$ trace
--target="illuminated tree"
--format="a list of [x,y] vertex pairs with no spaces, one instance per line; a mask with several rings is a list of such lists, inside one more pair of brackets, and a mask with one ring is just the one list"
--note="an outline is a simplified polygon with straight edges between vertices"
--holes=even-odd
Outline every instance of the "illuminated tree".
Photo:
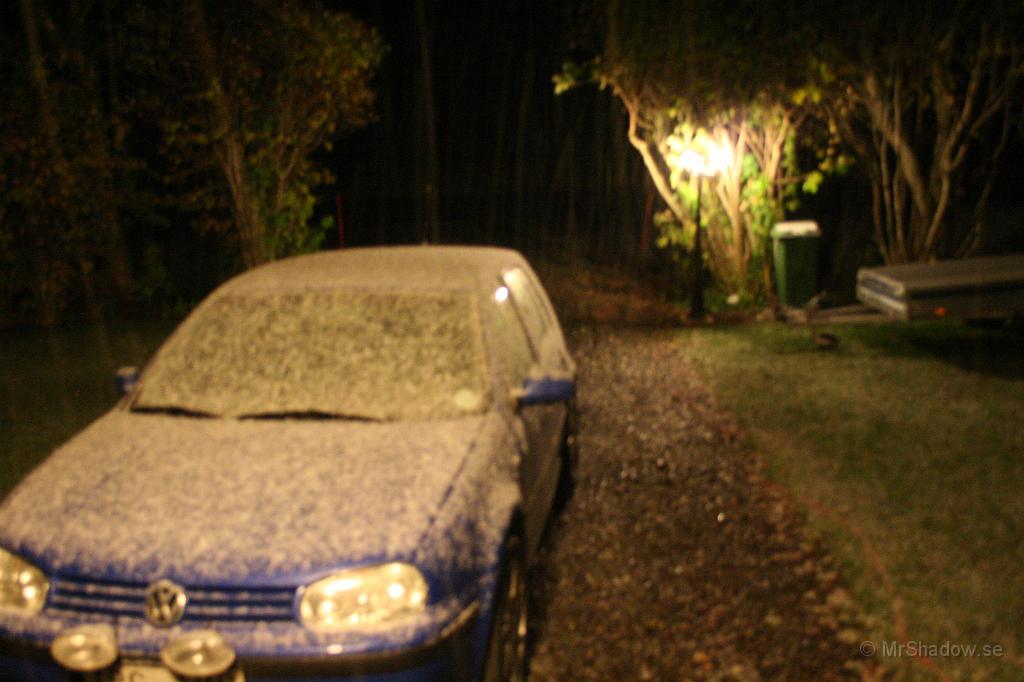
[[692,206],[697,199],[696,180],[673,165],[673,146],[698,146],[706,139],[724,149],[730,162],[710,183],[713,191],[703,193],[701,216],[707,233],[708,263],[717,281],[726,291],[755,293],[764,285],[768,264],[764,257],[769,228],[783,216],[786,200],[795,200],[797,187],[815,190],[820,174],[800,175],[796,162],[796,133],[806,113],[795,101],[808,70],[800,46],[801,33],[795,29],[777,30],[781,26],[796,26],[797,9],[788,3],[740,2],[725,7],[718,2],[645,0],[626,2],[610,0],[591,15],[589,40],[598,53],[592,58],[569,62],[555,78],[556,92],[588,80],[610,89],[628,111],[628,140],[639,153],[669,213],[663,217],[661,244],[690,248],[696,234]]
[[[194,179],[190,193],[193,205],[204,210],[207,225],[229,226],[238,237],[244,263],[249,267],[283,255],[315,249],[328,223],[319,227],[309,226],[314,200],[311,188],[329,182],[330,174],[310,159],[315,150],[328,147],[341,133],[366,124],[371,119],[374,94],[369,82],[384,52],[378,33],[346,14],[324,10],[301,0],[211,3],[189,0],[180,6],[172,2],[169,12],[181,11],[181,71],[167,74],[170,91],[180,93],[177,103],[164,110],[163,125],[169,153],[186,178]],[[228,197],[228,217],[216,212]]]
[[992,185],[1012,134],[1020,122],[1024,61],[1020,28],[1024,23],[1024,4],[1014,1],[941,3],[924,2],[836,4],[822,25],[827,31],[826,49],[822,54],[822,108],[836,134],[848,145],[871,180],[875,239],[886,262],[893,263],[970,255],[982,242]]

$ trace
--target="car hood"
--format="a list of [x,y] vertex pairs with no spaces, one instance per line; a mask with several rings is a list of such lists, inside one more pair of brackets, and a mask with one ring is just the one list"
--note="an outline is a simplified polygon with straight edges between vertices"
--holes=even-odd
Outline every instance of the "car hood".
[[409,557],[448,496],[461,467],[485,428],[486,415],[448,421],[407,423],[374,423],[330,420],[229,420],[135,414],[115,409],[63,446],[21,484],[0,507],[0,544],[33,558],[51,573],[93,575],[143,583],[163,576],[188,583],[269,582],[310,577],[348,563]]

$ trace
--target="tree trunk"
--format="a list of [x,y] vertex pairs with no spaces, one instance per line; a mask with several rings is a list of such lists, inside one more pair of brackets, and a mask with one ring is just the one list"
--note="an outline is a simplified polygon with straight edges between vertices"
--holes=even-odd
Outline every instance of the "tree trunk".
[[522,241],[522,233],[525,226],[525,199],[526,163],[529,107],[530,103],[530,94],[533,80],[534,60],[532,48],[527,49],[525,71],[521,85],[516,137],[515,166],[515,226],[517,241]]
[[497,124],[496,128],[497,134],[493,154],[487,223],[487,242],[492,244],[498,242],[498,215],[501,208],[504,204],[502,189],[505,185],[504,160],[505,137],[507,114],[507,102],[513,75],[511,70],[513,50],[513,46],[507,43],[501,51],[506,56],[499,76],[501,80],[501,87],[498,98]]
[[184,7],[186,27],[204,76],[210,85],[211,99],[211,115],[214,121],[212,129],[224,131],[223,138],[216,143],[216,156],[226,179],[232,196],[233,210],[244,266],[250,268],[271,260],[275,255],[269,247],[258,201],[254,194],[248,171],[244,144],[234,122],[233,105],[229,94],[224,91],[214,48],[208,30],[201,0],[187,0]]
[[438,201],[439,189],[439,180],[437,138],[433,90],[432,66],[430,50],[429,33],[427,27],[423,0],[416,0],[415,9],[422,73],[423,106],[425,115],[427,146],[427,172],[423,188],[429,241],[436,244],[441,242]]
[[[1000,37],[991,35],[1003,29],[983,23],[969,39],[978,41],[973,49],[961,50],[951,35],[935,44],[928,67],[914,74],[914,87],[905,87],[899,64],[882,63],[856,84],[854,102],[864,129],[850,124],[844,112],[832,112],[832,118],[866,166],[875,168],[871,175],[875,200],[875,236],[886,263],[922,261],[966,254],[978,246],[992,181],[1005,145],[1007,129],[997,117],[1019,118],[1019,102],[1016,98],[1023,75],[1020,49],[1006,46]],[[978,153],[971,174],[980,181],[974,188],[964,166],[968,153]],[[888,73],[890,80],[881,79],[876,73]]]
[[691,276],[690,291],[691,300],[689,318],[698,320],[705,315],[704,284],[704,273],[703,253],[701,237],[702,233],[700,211],[702,192],[703,178],[697,177],[697,193],[694,240],[694,244],[691,254]]
[[628,118],[627,136],[632,146],[640,153],[645,165],[658,193],[680,223],[685,223],[686,213],[684,206],[680,203],[670,185],[668,170],[660,156],[656,150],[652,150],[652,146],[639,130],[639,112],[636,104],[630,101],[623,91],[616,87],[615,94],[623,103],[627,110]]
[[[39,109],[39,123],[51,161],[55,166],[57,179],[66,189],[72,187],[74,183],[60,144],[58,123],[53,113],[48,82],[42,56],[33,0],[21,0],[24,29],[29,52],[30,79],[38,101]],[[74,252],[88,315],[93,322],[102,323],[102,312],[95,291],[93,272],[93,265],[84,242],[84,231],[71,200],[62,197],[61,202]]]
[[[110,237],[105,247],[107,259],[111,267],[112,280],[119,295],[123,298],[129,298],[134,290],[132,273],[122,226],[120,203],[116,198],[130,183],[130,179],[115,167],[106,174],[104,189],[107,197],[104,223]],[[104,41],[108,94],[107,119],[110,123],[102,134],[96,137],[106,145],[105,156],[109,157],[118,153],[120,131],[117,130],[120,112],[120,98],[118,88],[118,65],[113,34],[111,14],[111,0],[103,0]],[[136,188],[127,187],[129,192]]]
[[640,257],[641,261],[645,260],[649,256],[650,248],[650,238],[651,228],[653,224],[653,213],[655,194],[655,190],[652,183],[648,183],[647,188],[644,213],[641,231],[640,244]]

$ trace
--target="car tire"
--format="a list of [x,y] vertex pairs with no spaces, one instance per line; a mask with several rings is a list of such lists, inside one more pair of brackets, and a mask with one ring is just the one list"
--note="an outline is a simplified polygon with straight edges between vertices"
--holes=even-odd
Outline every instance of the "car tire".
[[526,564],[523,544],[518,536],[511,535],[504,545],[502,569],[495,594],[484,675],[484,682],[525,682],[527,674],[527,617]]
[[575,489],[579,460],[578,410],[574,399],[568,403],[568,408],[562,437],[560,457],[560,469],[555,500],[555,510],[563,510],[571,498]]

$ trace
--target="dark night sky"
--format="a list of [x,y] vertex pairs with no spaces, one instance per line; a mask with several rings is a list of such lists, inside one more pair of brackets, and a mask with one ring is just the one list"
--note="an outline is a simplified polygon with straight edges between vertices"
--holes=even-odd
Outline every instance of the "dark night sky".
[[[639,158],[625,140],[623,115],[608,93],[586,88],[555,97],[550,79],[568,53],[571,16],[563,3],[523,2],[429,2],[425,3],[434,75],[434,96],[439,154],[442,234],[445,241],[498,241],[529,248],[545,220],[597,221],[586,228],[599,233],[608,229],[609,213],[634,222],[639,231],[648,187]],[[377,77],[379,121],[341,141],[332,160],[345,206],[346,238],[350,243],[416,241],[420,236],[418,190],[426,180],[426,143],[421,84],[421,64],[414,3],[339,0],[332,4],[378,27],[390,49]],[[1019,142],[1008,155],[993,198],[995,219],[1021,205],[1019,188],[1024,182],[1024,150]],[[802,213],[817,211],[822,222],[844,219],[855,222],[870,218],[853,203],[860,189],[849,187],[807,202]],[[516,154],[522,155],[528,174],[524,187],[534,203],[547,204],[547,211],[513,206],[507,194],[516,190]]]
[[[465,2],[424,0],[434,76],[433,98],[437,127],[441,237],[444,242],[494,243],[510,245],[530,253],[564,249],[601,263],[636,266],[651,187],[638,154],[627,143],[624,111],[608,92],[586,86],[556,97],[550,80],[570,51],[571,16],[567,3],[532,0]],[[423,190],[427,179],[428,161],[420,49],[414,1],[324,0],[329,7],[344,10],[378,28],[389,49],[375,80],[377,121],[337,141],[333,151],[319,156],[336,174],[337,185],[319,190],[318,216],[335,215],[335,196],[342,200],[347,245],[420,242],[425,224]],[[820,196],[808,199],[795,217],[815,217],[823,225],[826,251],[870,233],[870,190],[860,177],[828,181]],[[1007,155],[993,200],[997,244],[1024,250],[1019,222],[1024,194],[1024,150],[1019,140]],[[195,234],[184,232],[164,245],[174,271],[191,265]],[[3,32],[21,43],[21,18],[16,2],[0,7]],[[339,234],[332,230],[324,246],[337,246]],[[225,269],[217,261],[198,269]]]
[[[580,202],[578,220],[585,220],[589,211],[603,224],[608,213],[630,214],[639,229],[646,192],[640,160],[631,149],[623,148],[625,119],[609,95],[591,88],[555,97],[551,79],[568,52],[569,11],[558,3],[525,2],[425,3],[433,70],[440,180],[442,236],[443,241],[499,241],[524,246],[523,239],[536,240],[545,220],[559,220],[559,232],[570,211],[567,182]],[[379,121],[339,142],[333,160],[345,206],[346,240],[351,243],[418,241],[420,201],[416,191],[426,181],[427,163],[426,127],[423,112],[420,47],[413,3],[347,1],[335,5],[379,28],[390,49],[377,77]],[[512,198],[521,185],[528,198]]]

